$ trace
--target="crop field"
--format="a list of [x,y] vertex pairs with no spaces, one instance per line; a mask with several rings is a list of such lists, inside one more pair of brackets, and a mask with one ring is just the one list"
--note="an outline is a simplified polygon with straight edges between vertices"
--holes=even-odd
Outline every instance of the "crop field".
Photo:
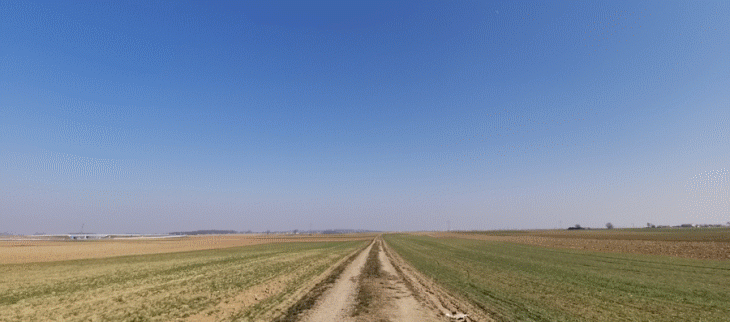
[[388,320],[448,321],[449,312],[465,312],[474,321],[726,321],[730,313],[730,262],[725,258],[729,243],[726,239],[727,229],[654,230],[613,230],[581,231],[517,231],[399,234],[379,236],[364,234],[323,236],[209,236],[161,239],[73,241],[3,241],[0,245],[0,321],[273,321],[320,321],[324,320],[353,321]]
[[391,248],[422,273],[455,294],[474,304],[498,321],[726,321],[730,315],[730,260],[703,260],[669,256],[596,251],[529,245],[521,243],[453,237],[466,234],[442,235],[438,238],[422,235],[388,234],[383,238]]
[[232,235],[213,235],[191,236],[176,238],[117,238],[96,240],[78,241],[63,240],[59,238],[48,240],[39,240],[31,238],[14,238],[10,240],[0,239],[0,264],[44,262],[133,255],[168,253],[175,252],[216,249],[271,243],[290,242],[345,241],[369,239],[375,235],[364,234],[318,235]]
[[589,250],[602,252],[631,253],[650,255],[666,255],[697,259],[730,260],[730,228],[689,228],[687,229],[632,229],[588,230],[569,231],[565,230],[501,231],[467,232],[448,232],[422,233],[428,236],[443,238],[447,237],[473,239],[489,241],[500,241],[539,246]]
[[721,227],[713,228],[643,228],[621,229],[602,229],[568,230],[563,229],[557,230],[539,230],[475,231],[466,233],[494,236],[533,236],[559,238],[580,239],[623,240],[666,241],[705,242],[730,242],[730,228]]
[[[339,262],[368,244],[366,240],[333,239],[336,241],[283,242],[192,251],[43,262],[4,264],[0,265],[0,321],[218,321],[243,320],[267,321],[290,305],[300,293]],[[72,241],[58,247],[89,247],[100,244],[101,250],[110,245],[94,241],[76,243]],[[33,245],[19,248],[31,250]],[[50,250],[46,256],[54,254]]]

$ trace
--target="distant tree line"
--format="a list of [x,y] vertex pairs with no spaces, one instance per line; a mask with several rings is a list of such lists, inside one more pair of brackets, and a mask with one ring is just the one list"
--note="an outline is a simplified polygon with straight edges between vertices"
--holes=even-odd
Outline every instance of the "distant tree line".
[[[651,223],[647,223],[646,228],[694,228],[717,228],[724,226],[721,224],[684,224],[672,226],[666,225],[656,225]],[[569,230],[579,230],[590,229],[592,228],[583,227],[577,223],[575,226],[566,228]],[[611,222],[605,223],[606,229],[615,229],[614,225]],[[730,227],[730,221],[726,223],[726,227]]]

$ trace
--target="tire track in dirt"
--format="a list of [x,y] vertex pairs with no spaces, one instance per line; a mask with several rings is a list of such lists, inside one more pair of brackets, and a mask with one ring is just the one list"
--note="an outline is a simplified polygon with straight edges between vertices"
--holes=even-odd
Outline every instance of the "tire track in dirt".
[[363,251],[349,264],[338,278],[332,287],[324,293],[311,310],[304,315],[301,321],[324,322],[332,322],[347,321],[349,317],[349,312],[357,294],[358,278],[366,262],[367,257],[374,243]]
[[496,321],[488,315],[485,309],[476,306],[466,299],[454,295],[435,283],[432,279],[425,276],[409,264],[403,259],[383,241],[384,251],[394,268],[402,278],[408,288],[415,296],[421,304],[429,308],[434,312],[438,312],[440,316],[446,317],[448,321]]
[[[425,322],[448,321],[477,321],[458,312],[466,307],[437,287],[424,284],[425,279],[419,276],[400,259],[394,257],[384,241],[379,236],[370,246],[357,256],[353,262],[346,268],[330,290],[326,291],[310,310],[304,314],[301,320],[307,322],[350,321],[355,322],[370,321]],[[487,317],[478,321],[491,321]]]
[[396,269],[384,250],[378,253],[383,273],[383,281],[379,281],[382,292],[382,296],[385,301],[379,312],[383,319],[389,321],[417,322],[422,321],[450,321],[444,314],[434,307],[430,307],[421,303],[408,286],[404,278]]

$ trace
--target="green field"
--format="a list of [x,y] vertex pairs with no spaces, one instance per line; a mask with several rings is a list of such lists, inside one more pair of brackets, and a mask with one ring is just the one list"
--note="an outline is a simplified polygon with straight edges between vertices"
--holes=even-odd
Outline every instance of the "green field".
[[704,242],[730,242],[730,228],[720,227],[718,228],[642,228],[604,229],[576,230],[571,231],[562,229],[558,230],[515,230],[493,231],[470,231],[465,233],[489,235],[492,236],[529,236],[563,238],[594,239],[619,240],[673,241]]
[[305,284],[356,250],[365,246],[367,241],[340,242],[277,243],[212,250],[40,263],[0,265],[0,321],[158,321],[197,320],[207,317],[216,320],[270,320],[273,309],[289,298]]
[[461,295],[501,321],[728,321],[730,317],[730,261],[698,260],[664,256],[593,252],[567,249],[557,249],[504,242],[486,241],[451,238],[438,238],[398,234],[384,236],[388,244],[416,268],[455,294]]

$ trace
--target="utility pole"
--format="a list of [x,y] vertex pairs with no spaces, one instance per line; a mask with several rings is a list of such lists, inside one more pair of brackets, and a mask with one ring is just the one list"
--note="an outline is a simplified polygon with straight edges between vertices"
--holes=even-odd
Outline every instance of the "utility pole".
[[451,231],[450,230],[450,220],[447,220],[447,232]]

